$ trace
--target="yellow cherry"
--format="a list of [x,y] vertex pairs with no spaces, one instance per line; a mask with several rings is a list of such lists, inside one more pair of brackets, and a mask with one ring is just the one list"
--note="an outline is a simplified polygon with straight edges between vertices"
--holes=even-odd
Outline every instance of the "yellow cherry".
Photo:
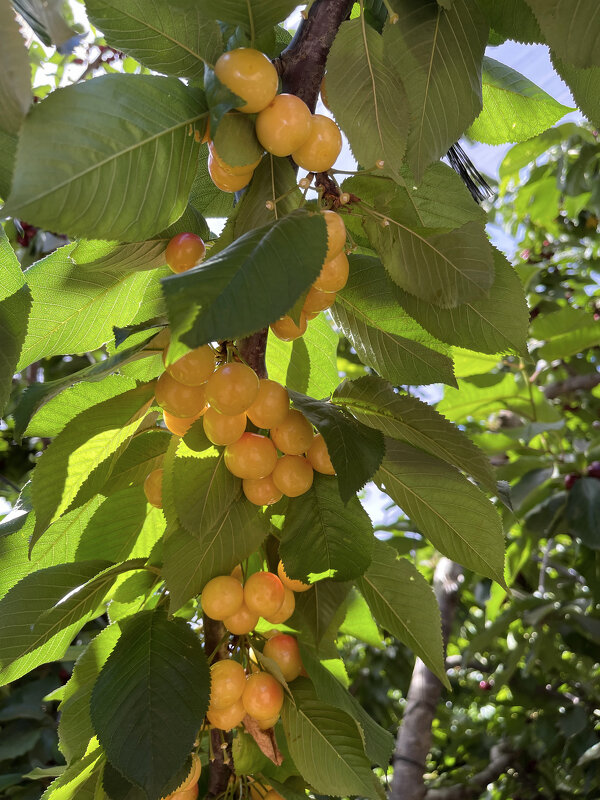
[[261,111],[269,105],[275,96],[278,88],[278,77],[276,69],[265,54],[252,48],[238,48],[222,54],[215,64],[215,73],[218,79],[234,93],[246,102],[236,110],[246,113],[256,113]]
[[311,130],[306,142],[291,154],[297,165],[311,172],[323,172],[328,170],[333,166],[342,148],[342,138],[339,128],[333,120],[322,115],[314,114],[311,121]]
[[288,156],[304,144],[311,132],[311,113],[307,105],[297,96],[285,93],[276,96],[270,104],[258,114],[256,121],[256,134],[259,141],[266,150],[276,156],[281,157]]

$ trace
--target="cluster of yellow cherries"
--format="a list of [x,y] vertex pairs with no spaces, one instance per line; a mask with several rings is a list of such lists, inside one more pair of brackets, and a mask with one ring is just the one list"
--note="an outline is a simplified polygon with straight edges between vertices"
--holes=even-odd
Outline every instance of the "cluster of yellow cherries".
[[[278,95],[278,77],[275,67],[264,53],[251,48],[238,48],[223,54],[215,63],[215,74],[222,83],[245,102],[236,111],[248,114],[256,114],[255,130],[258,141],[267,152],[279,157],[291,156],[297,165],[310,172],[324,172],[332,167],[341,151],[342,141],[340,130],[333,120],[323,115],[311,113],[307,105],[297,96],[284,93]],[[249,183],[260,159],[250,164],[239,166],[230,166],[218,154],[213,142],[209,141],[208,171],[215,185],[223,191],[234,192],[242,189]]]

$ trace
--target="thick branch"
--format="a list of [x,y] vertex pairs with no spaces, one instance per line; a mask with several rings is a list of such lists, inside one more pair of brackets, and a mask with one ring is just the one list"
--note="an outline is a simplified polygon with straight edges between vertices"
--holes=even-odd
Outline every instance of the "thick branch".
[[238,346],[240,354],[250,367],[255,371],[259,378],[267,378],[267,372],[265,359],[268,329],[266,328],[241,340]]
[[282,81],[283,91],[298,95],[314,113],[328,54],[340,25],[347,18],[352,6],[352,0],[316,0],[311,7],[307,17],[302,22],[290,45],[283,51],[277,64]]
[[563,395],[566,395],[576,391],[582,390],[589,391],[600,384],[600,372],[583,375],[576,375],[568,378],[562,381],[557,381],[546,385],[543,389],[544,394],[547,399],[555,399]]
[[[231,750],[231,733],[224,733],[217,729],[211,728],[210,732],[211,748],[213,759],[210,764],[208,791],[207,797],[217,797],[223,795],[233,774]],[[225,629],[221,623],[203,616],[204,646],[207,658],[214,655],[214,660],[222,660],[228,657],[226,644],[219,645],[223,640]],[[224,739],[226,748],[221,747]]]
[[[402,722],[398,734],[393,760],[394,771],[390,800],[423,800],[426,793],[423,777],[426,759],[430,749],[432,733],[431,728],[441,694],[442,684],[418,657],[412,675]],[[461,566],[446,558],[441,558],[436,568],[434,576],[434,589],[440,607],[444,645],[445,649],[455,615],[458,599],[458,590],[463,571]]]
[[490,761],[486,767],[470,779],[468,784],[460,784],[445,788],[428,790],[425,795],[425,800],[475,800],[480,797],[488,784],[498,779],[503,772],[514,762],[514,752],[505,743],[501,742],[492,747],[490,753]]

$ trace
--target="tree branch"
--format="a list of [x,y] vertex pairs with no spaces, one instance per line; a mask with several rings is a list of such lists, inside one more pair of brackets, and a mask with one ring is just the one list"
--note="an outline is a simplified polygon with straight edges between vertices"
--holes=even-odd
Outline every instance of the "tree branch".
[[[210,733],[211,752],[213,757],[210,766],[207,797],[217,797],[223,795],[226,790],[233,772],[233,763],[231,751],[232,732],[225,733],[217,729],[211,728]],[[207,658],[214,654],[213,661],[228,658],[227,646],[224,642],[220,647],[225,633],[225,629],[221,622],[217,622],[204,615],[203,619],[204,647]],[[224,741],[227,747],[222,747]]]
[[583,375],[575,375],[564,380],[551,383],[545,386],[543,390],[546,399],[555,399],[563,395],[582,390],[589,391],[600,384],[600,372]]
[[[430,749],[432,735],[431,728],[441,693],[442,685],[436,676],[417,657],[411,680],[402,721],[399,729],[393,760],[394,771],[390,799],[395,800],[424,800],[426,791],[423,779],[426,759]],[[445,649],[454,619],[458,602],[458,591],[464,569],[455,562],[442,557],[436,567],[434,575],[434,588],[440,608],[443,640]]]
[[[353,0],[314,0],[307,17],[303,19],[293,39],[288,46],[274,62],[282,81],[283,91],[299,96],[314,113],[328,54],[338,29],[351,10]],[[247,363],[256,371],[260,378],[267,378],[265,359],[268,329],[266,328],[239,341],[238,345],[240,353]]]
[[468,784],[458,784],[447,788],[431,789],[424,794],[425,800],[477,800],[488,784],[498,779],[503,772],[514,762],[515,754],[507,743],[502,741],[492,747],[490,751],[490,760],[487,766],[469,780]]

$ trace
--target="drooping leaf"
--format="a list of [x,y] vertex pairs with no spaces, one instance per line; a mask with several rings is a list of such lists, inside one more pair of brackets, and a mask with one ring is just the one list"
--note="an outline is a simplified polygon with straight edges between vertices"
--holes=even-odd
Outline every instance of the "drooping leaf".
[[58,733],[61,751],[69,763],[83,757],[89,742],[95,734],[90,717],[90,702],[92,690],[100,671],[114,647],[120,635],[121,631],[118,624],[111,624],[94,637],[75,664],[72,674],[65,687],[65,691],[59,708],[60,714]]
[[429,405],[412,396],[395,392],[390,384],[374,376],[366,376],[353,381],[344,381],[335,391],[332,401],[348,409],[361,421],[380,430],[387,436],[403,440],[460,469],[473,477],[492,493],[496,493],[496,483],[493,470],[486,455],[459,429]]
[[319,794],[336,796],[359,795],[376,800],[384,795],[378,790],[365,752],[361,734],[354,719],[347,713],[323,702],[314,692],[309,682],[299,678],[292,687],[293,701],[286,697],[282,711],[282,721],[291,757],[304,778]]
[[231,113],[224,116],[212,138],[216,150],[220,158],[228,165],[232,167],[253,167],[254,163],[264,154],[264,149],[260,144],[256,136],[254,119],[245,114],[235,114]]
[[[308,288],[318,275],[326,253],[326,227],[321,215],[299,210],[270,225],[244,235],[224,250],[188,272],[164,279],[162,283],[170,320],[173,340],[180,340],[193,349],[216,339],[233,339],[252,333],[275,321],[289,310],[301,293]],[[252,302],[247,301],[251,292]]]
[[343,622],[340,626],[339,630],[341,634],[345,634],[358,639],[368,644],[372,647],[380,649],[384,646],[382,634],[370,611],[370,610],[363,596],[355,588],[351,593],[347,606]]
[[20,354],[26,334],[31,306],[31,294],[23,278],[19,263],[9,243],[3,228],[0,233],[0,338],[2,342],[0,349],[0,415],[2,415],[11,392],[13,375],[16,371]]
[[561,104],[525,77],[507,65],[488,57],[484,57],[482,81],[483,93],[483,110],[468,130],[468,135],[477,141],[493,145],[509,142],[519,142],[524,141],[540,133],[550,127],[572,109]]
[[79,502],[84,502],[100,489],[109,476],[117,454],[137,429],[150,404],[154,389],[153,385],[146,384],[117,397],[106,401],[85,411],[69,423],[47,448],[37,463],[32,483],[32,496],[37,519],[32,546],[49,524],[67,510],[79,493]]
[[[193,130],[203,135],[207,111],[201,90],[185,86],[176,78],[135,75],[107,75],[56,90],[31,110],[21,130],[11,192],[3,213],[23,218],[46,229],[75,236],[80,234],[88,238],[128,241],[144,240],[170,225],[184,212],[194,176],[199,145]],[[88,124],[90,117],[96,121],[93,127]]]
[[527,4],[527,0],[503,0],[499,2],[495,0],[478,0],[479,4],[484,12],[493,30],[502,36],[516,41],[529,44],[545,42],[536,19],[531,9]]
[[233,567],[256,551],[268,533],[268,521],[256,507],[243,497],[227,507],[221,517],[216,520],[212,526],[205,528],[193,535],[181,527],[169,534],[164,544],[163,573],[170,595],[171,608],[174,612],[191,598],[199,594],[207,581],[218,575],[229,574]]
[[[356,160],[364,167],[373,167],[377,161],[384,161],[384,172],[397,176],[405,150],[408,131],[409,113],[406,95],[400,76],[384,59],[384,38],[368,25],[363,14],[356,19],[342,23],[327,59],[327,93],[328,101],[336,119],[346,134]],[[348,70],[348,62],[352,62],[352,70]]]
[[396,297],[397,287],[391,282],[379,260],[370,256],[355,255],[350,257],[350,275],[348,283],[340,293],[332,311],[335,320],[358,353],[361,361],[395,384],[425,384],[439,381],[454,385],[452,363],[448,355],[448,348],[425,331],[407,314],[403,312]]
[[400,290],[397,296],[404,309],[432,334],[450,344],[481,352],[493,354],[507,352],[525,353],[529,316],[522,285],[515,271],[501,252],[493,248],[494,280],[488,296],[466,302],[453,309],[436,307],[411,294]]
[[329,572],[339,580],[348,580],[363,574],[370,562],[374,541],[372,523],[356,497],[345,505],[341,501],[335,479],[331,477],[316,474],[311,489],[290,503],[283,527],[279,553],[286,566],[286,572],[291,577],[306,581],[310,573],[322,573]]
[[3,110],[0,119],[0,126],[9,134],[17,133],[32,101],[31,84],[31,77],[27,50],[12,8],[9,3],[3,3],[0,7],[0,28],[2,32],[2,47],[0,51],[0,103]]
[[559,58],[579,68],[600,67],[600,52],[598,46],[598,26],[600,22],[600,8],[594,0],[579,0],[575,5],[569,0],[526,0],[533,11],[542,32],[553,53]]
[[374,550],[372,563],[368,571],[357,583],[378,623],[411,649],[445,685],[449,687],[445,669],[440,614],[435,595],[427,582],[411,562],[404,558],[398,558],[395,550],[386,544],[378,543]]
[[[145,790],[149,800],[160,800],[162,790],[172,777],[186,762],[208,706],[210,679],[208,666],[198,637],[182,619],[170,619],[161,611],[148,611],[139,614],[121,625],[122,635],[104,665],[92,692],[91,703],[91,719],[98,738],[111,764],[128,780]],[[145,758],[139,758],[140,751],[144,752]]]
[[306,394],[313,397],[322,398],[330,395],[339,382],[337,363],[337,349],[339,338],[322,313],[309,322],[306,333],[292,342],[283,342],[270,332],[267,339],[266,362],[269,377],[292,390]]
[[471,569],[495,580],[503,586],[504,539],[500,517],[495,509],[478,488],[447,464],[405,443],[387,438],[385,459],[375,480],[419,528],[420,532],[443,554]]
[[481,63],[488,37],[488,26],[475,0],[456,0],[449,10],[443,9],[433,0],[393,0],[392,6],[399,15],[399,23],[387,26],[384,35],[385,59],[402,79],[407,93],[411,116],[408,143],[408,161],[418,185],[428,164],[439,159],[460,136],[481,110]]
[[161,466],[168,446],[172,439],[171,435],[168,431],[155,428],[143,432],[134,437],[114,465],[109,478],[102,488],[103,493],[109,495],[120,490],[136,484],[142,484],[148,473]]
[[579,108],[596,127],[600,126],[600,68],[596,67],[580,69],[554,55],[552,61],[555,68],[558,73],[568,85]]
[[317,581],[310,589],[296,596],[296,612],[302,620],[302,635],[318,646],[327,632],[334,619],[341,611],[343,616],[344,610],[343,606],[352,584],[335,581],[327,579]]
[[222,39],[217,22],[202,17],[201,11],[197,6],[186,9],[177,9],[156,0],[137,0],[123,4],[115,0],[86,0],[86,7],[89,18],[104,34],[108,44],[130,55],[153,71],[177,77],[185,77],[197,81],[203,78],[205,62],[212,66],[222,51]]
[[111,564],[109,562],[96,560],[91,562],[80,562],[76,564],[63,564],[43,569],[26,576],[11,589],[0,602],[0,685],[4,685],[31,671],[38,665],[60,658],[64,653],[74,635],[86,620],[85,615],[63,628],[51,621],[46,624],[41,624],[33,631],[33,626],[42,613],[53,606],[70,591],[84,583]]
[[258,36],[268,31],[280,22],[284,21],[296,6],[293,0],[247,0],[243,3],[236,0],[175,0],[174,5],[185,8],[190,7],[198,8],[203,17],[242,26],[249,33],[253,36]]

